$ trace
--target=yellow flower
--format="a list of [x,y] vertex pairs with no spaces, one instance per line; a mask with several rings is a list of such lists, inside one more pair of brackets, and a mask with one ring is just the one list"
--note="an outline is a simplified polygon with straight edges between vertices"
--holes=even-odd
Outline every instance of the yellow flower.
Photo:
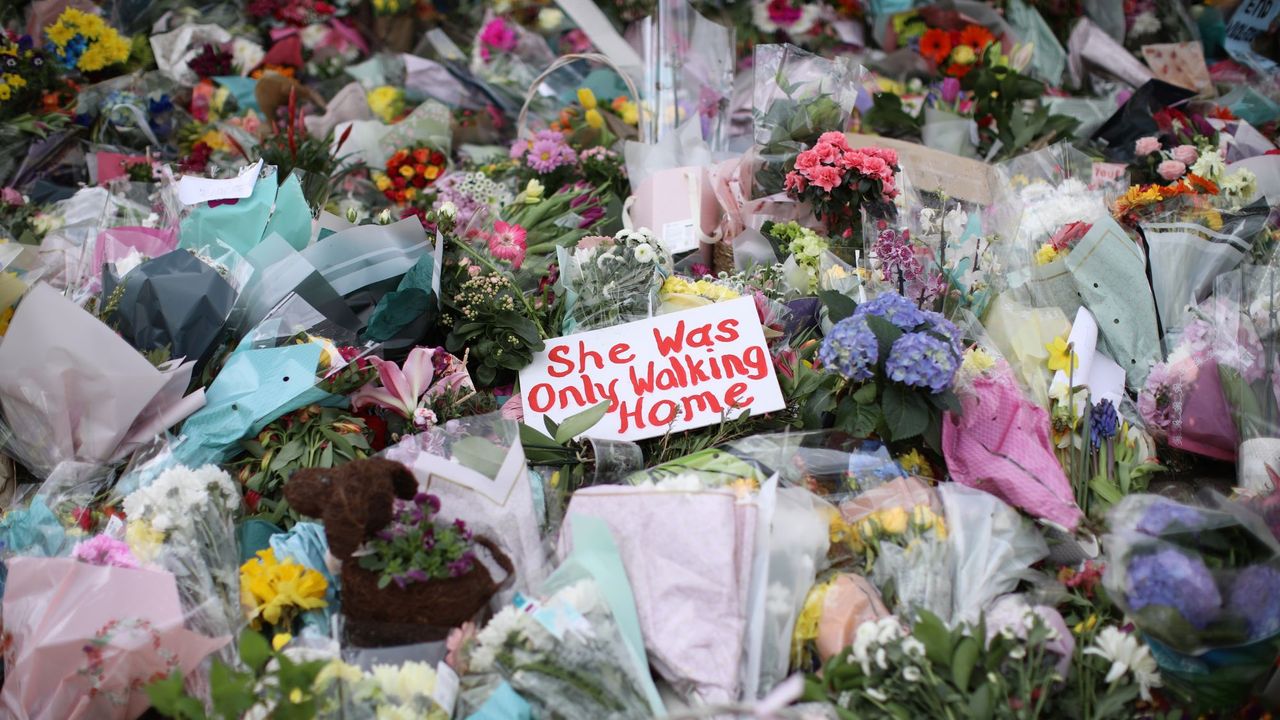
[[283,649],[293,638],[292,634],[285,632],[274,634],[271,643],[274,650],[279,651]]
[[11,306],[0,310],[0,337],[7,333],[7,330],[14,314],[14,308]]
[[817,638],[821,619],[825,605],[826,595],[834,583],[835,577],[831,580],[813,585],[806,596],[802,610],[795,622],[792,639],[792,665],[800,665],[802,658],[805,644]]
[[728,484],[728,488],[733,491],[736,497],[741,498],[747,497],[759,489],[758,482],[751,478],[741,477]]
[[1057,258],[1058,254],[1057,250],[1051,245],[1047,243],[1041,246],[1036,252],[1034,257],[1036,265],[1045,265]]
[[976,346],[966,351],[962,363],[962,367],[963,371],[970,375],[977,375],[987,371],[994,367],[996,363],[995,358],[981,348]]
[[409,187],[404,190],[404,195],[407,200],[412,200],[416,199],[418,192],[416,188],[412,187]]
[[1067,341],[1063,336],[1059,336],[1045,346],[1049,353],[1049,357],[1046,362],[1049,369],[1054,371],[1061,370],[1065,372],[1078,368],[1079,360],[1074,351],[1070,349]]
[[320,670],[315,679],[314,684],[317,689],[323,689],[335,682],[340,682],[348,684],[360,683],[364,678],[364,672],[358,667],[336,659],[331,661]]
[[545,188],[537,179],[530,179],[521,195],[525,204],[535,204],[539,202],[543,199]]
[[11,92],[10,87],[6,84],[0,84],[0,100],[9,100],[11,96]]
[[374,173],[374,177],[373,175],[375,185],[379,191],[385,191],[392,186],[392,181],[385,173]]
[[291,691],[289,698],[290,702],[294,704],[301,704],[304,699],[304,695],[301,689],[297,688]]
[[907,529],[909,518],[907,511],[901,507],[894,507],[879,511],[874,515],[879,515],[879,523],[885,532],[895,535],[903,534]]
[[637,125],[638,121],[638,107],[636,103],[631,101],[625,101],[620,108],[619,113],[624,123],[631,125]]
[[585,118],[587,125],[594,129],[599,129],[603,127],[604,123],[603,117],[597,109],[591,108],[586,111]]
[[916,506],[912,509],[911,518],[912,525],[921,531],[931,529],[939,519],[929,506],[921,504]]
[[319,572],[292,561],[282,563],[278,562],[272,549],[258,551],[255,557],[245,562],[241,567],[241,598],[247,617],[256,629],[264,621],[271,625],[287,628],[295,612],[325,607],[326,580]]
[[396,87],[383,85],[373,89],[367,95],[367,101],[371,111],[384,122],[390,123],[398,116],[403,109],[404,103],[403,91]]
[[22,76],[12,73],[4,74],[4,81],[10,86],[16,89],[19,89],[27,85],[27,81]]
[[413,166],[409,164],[404,164],[399,169],[399,173],[406,179],[412,178],[415,174],[415,170]]
[[1094,628],[1097,624],[1098,618],[1097,614],[1091,614],[1087,619],[1076,624],[1072,629],[1075,634],[1079,635]]
[[149,523],[139,520],[128,521],[126,528],[125,539],[132,553],[140,560],[144,562],[150,562],[158,555],[165,539],[165,534],[153,528]]
[[976,59],[976,55],[973,48],[965,44],[959,44],[952,50],[950,58],[951,62],[963,65],[972,64]]
[[588,110],[598,108],[598,103],[596,97],[591,89],[584,87],[580,87],[577,91],[577,97],[581,105]]
[[439,165],[428,165],[423,175],[429,181],[435,180],[440,175],[441,169]]
[[923,477],[932,477],[932,469],[929,463],[921,454],[918,449],[913,448],[910,451],[899,457],[897,461],[904,471],[912,475]]
[[209,146],[213,151],[228,151],[230,146],[225,137],[220,131],[214,129],[210,129],[200,136],[199,141],[203,142]]

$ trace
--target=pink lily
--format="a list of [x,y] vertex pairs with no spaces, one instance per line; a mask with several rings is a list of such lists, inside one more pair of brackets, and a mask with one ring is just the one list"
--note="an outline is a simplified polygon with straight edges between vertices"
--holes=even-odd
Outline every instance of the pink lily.
[[375,357],[368,358],[377,368],[381,388],[371,382],[360,388],[351,398],[353,409],[357,410],[369,405],[376,405],[396,412],[411,420],[422,396],[429,389],[433,376],[433,348],[417,347],[410,351],[401,368],[394,363]]

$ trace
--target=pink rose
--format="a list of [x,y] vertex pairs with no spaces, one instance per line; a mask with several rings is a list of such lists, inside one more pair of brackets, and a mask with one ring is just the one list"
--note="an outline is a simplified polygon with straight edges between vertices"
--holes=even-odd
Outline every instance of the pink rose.
[[1194,145],[1185,144],[1175,147],[1170,153],[1173,159],[1188,166],[1192,165],[1198,160],[1198,152]]
[[823,188],[828,193],[841,184],[842,176],[838,170],[831,167],[821,166],[809,173],[809,178],[813,185]]
[[817,155],[814,151],[808,150],[800,153],[797,157],[795,165],[796,170],[807,171],[817,166],[819,162]]
[[1139,156],[1146,156],[1159,151],[1161,148],[1161,144],[1157,138],[1150,136],[1146,136],[1138,139],[1135,143],[1135,153]]
[[832,144],[820,141],[812,151],[821,163],[830,165],[834,165],[841,156],[842,152],[839,148]]
[[0,203],[16,206],[24,205],[24,197],[19,191],[11,187],[5,187],[0,190]]
[[1157,169],[1157,173],[1163,178],[1168,181],[1174,181],[1181,177],[1186,172],[1186,164],[1177,160],[1167,160],[1160,163]]
[[818,141],[821,144],[829,144],[834,145],[839,150],[844,151],[849,149],[847,139],[843,133],[836,131],[832,131],[821,134]]

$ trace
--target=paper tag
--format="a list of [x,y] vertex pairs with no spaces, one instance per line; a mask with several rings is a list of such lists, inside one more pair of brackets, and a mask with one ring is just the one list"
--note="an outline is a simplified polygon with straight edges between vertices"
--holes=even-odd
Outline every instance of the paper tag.
[[214,179],[195,176],[184,176],[178,181],[177,191],[179,199],[184,205],[194,205],[215,200],[242,199],[248,197],[252,194],[264,161],[260,159],[253,165],[243,169],[236,178]]
[[1091,188],[1096,188],[1122,180],[1125,176],[1127,169],[1127,165],[1116,163],[1107,163],[1095,162],[1092,167]]
[[661,240],[669,251],[673,254],[677,254],[697,249],[698,242],[694,227],[694,221],[689,219],[663,223]]
[[111,515],[104,530],[104,534],[118,540],[123,540],[125,536],[125,532],[126,528],[125,524],[118,515]]
[[459,688],[459,678],[457,673],[442,659],[438,664],[436,670],[436,682],[432,697],[442,708],[446,717],[452,717]]
[[1245,0],[1232,16],[1226,30],[1224,48],[1234,59],[1260,72],[1268,72],[1277,67],[1275,63],[1253,51],[1251,44],[1256,36],[1267,31],[1280,9],[1280,0]]

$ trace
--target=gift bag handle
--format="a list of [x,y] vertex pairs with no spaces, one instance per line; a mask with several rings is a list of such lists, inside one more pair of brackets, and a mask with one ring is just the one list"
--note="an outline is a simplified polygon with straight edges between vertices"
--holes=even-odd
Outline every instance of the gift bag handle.
[[529,108],[539,87],[553,72],[574,62],[580,60],[599,63],[612,69],[622,78],[633,101],[639,105],[639,94],[633,80],[605,55],[598,53],[572,53],[561,56],[554,61],[533,80],[526,95],[517,120],[517,138],[524,138],[527,133],[527,117]]

